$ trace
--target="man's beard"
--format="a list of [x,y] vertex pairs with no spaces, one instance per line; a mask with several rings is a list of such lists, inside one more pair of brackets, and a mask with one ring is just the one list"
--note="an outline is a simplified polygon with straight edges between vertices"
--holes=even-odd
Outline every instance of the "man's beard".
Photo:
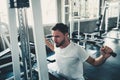
[[56,47],[60,47],[61,46],[65,43],[65,39],[60,42],[62,43],[56,44]]

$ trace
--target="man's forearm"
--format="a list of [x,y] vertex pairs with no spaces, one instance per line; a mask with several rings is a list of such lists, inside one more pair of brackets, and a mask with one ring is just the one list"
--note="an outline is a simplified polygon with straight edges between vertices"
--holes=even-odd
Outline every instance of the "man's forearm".
[[100,56],[99,57],[95,59],[94,64],[96,66],[98,66],[102,64],[106,61],[107,58],[106,58],[102,55]]

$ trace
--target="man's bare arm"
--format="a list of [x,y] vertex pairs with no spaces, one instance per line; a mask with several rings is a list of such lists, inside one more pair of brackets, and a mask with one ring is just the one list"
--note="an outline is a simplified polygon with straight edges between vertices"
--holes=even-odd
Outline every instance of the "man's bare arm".
[[104,63],[108,57],[109,58],[111,56],[111,52],[113,52],[113,51],[110,47],[106,46],[104,47],[102,47],[101,50],[101,55],[97,58],[95,58],[95,59],[89,56],[89,57],[86,61],[91,64],[95,66],[98,66]]

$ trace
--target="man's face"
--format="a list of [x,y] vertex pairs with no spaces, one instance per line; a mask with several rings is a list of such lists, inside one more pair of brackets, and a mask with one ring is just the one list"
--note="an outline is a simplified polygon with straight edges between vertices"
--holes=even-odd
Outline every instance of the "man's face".
[[66,38],[65,34],[64,34],[58,30],[54,30],[56,31],[52,31],[52,38],[56,45],[56,47],[59,47],[64,45],[65,41],[65,36]]

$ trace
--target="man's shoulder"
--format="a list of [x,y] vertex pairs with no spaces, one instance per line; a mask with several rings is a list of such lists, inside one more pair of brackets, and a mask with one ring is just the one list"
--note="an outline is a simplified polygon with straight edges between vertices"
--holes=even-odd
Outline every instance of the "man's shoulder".
[[77,47],[81,47],[82,46],[76,43],[72,42],[70,44],[73,46]]

